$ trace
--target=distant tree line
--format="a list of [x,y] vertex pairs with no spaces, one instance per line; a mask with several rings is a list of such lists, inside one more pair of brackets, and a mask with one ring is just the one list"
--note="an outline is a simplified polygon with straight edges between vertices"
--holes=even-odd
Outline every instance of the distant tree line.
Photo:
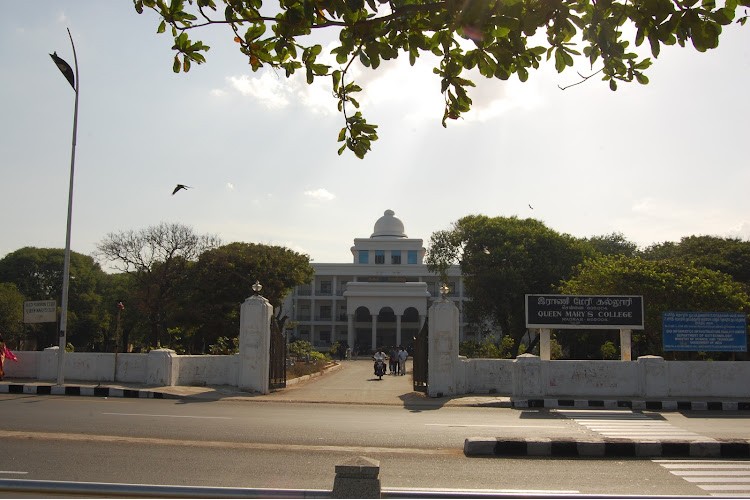
[[[78,351],[109,352],[130,350],[143,351],[158,347],[169,347],[181,353],[202,353],[222,351],[239,332],[239,305],[253,293],[251,286],[257,279],[263,286],[262,293],[276,308],[280,320],[283,314],[280,308],[283,298],[294,286],[310,282],[314,274],[309,257],[283,247],[239,242],[224,244],[215,236],[195,234],[192,229],[181,224],[162,223],[142,230],[108,234],[98,245],[95,257],[71,252],[68,325],[67,340]],[[23,301],[55,299],[60,306],[64,250],[26,247],[10,253],[0,259],[0,331],[13,347],[33,350],[57,345],[57,323],[23,324]],[[96,259],[107,262],[118,272],[106,273]]]
[[[728,311],[750,313],[750,241],[712,236],[686,236],[678,242],[661,242],[642,249],[619,233],[582,238],[556,232],[535,219],[470,215],[431,235],[427,258],[428,269],[444,277],[450,264],[460,264],[464,277],[465,294],[472,299],[464,304],[464,317],[479,339],[462,347],[465,354],[488,357],[514,357],[523,352],[538,352],[537,338],[525,329],[525,293],[551,293],[598,295],[643,295],[645,308],[645,329],[633,331],[633,356],[651,354],[666,355],[668,359],[728,359],[727,353],[662,353],[661,316],[662,311]],[[286,316],[280,305],[292,287],[310,282],[315,275],[308,257],[283,247],[239,242],[224,244],[213,235],[198,235],[185,225],[164,223],[140,230],[110,233],[99,243],[94,257],[72,252],[68,328],[68,340],[77,351],[147,350],[165,346],[182,353],[226,353],[235,351],[239,325],[239,305],[252,293],[251,286],[257,279],[263,286],[262,294],[276,307],[275,319],[282,329]],[[24,300],[60,300],[64,250],[25,247],[0,258],[0,331],[14,348],[40,349],[57,344],[56,323],[23,325],[22,308]],[[619,337],[616,331],[566,330],[553,334],[553,356],[577,359],[618,359]],[[104,272],[97,259],[108,263],[115,273]]]
[[[472,328],[479,332],[480,341],[464,345],[466,354],[487,357],[515,357],[520,353],[537,349],[538,339],[525,328],[525,294],[643,295],[645,311],[645,330],[633,330],[633,355],[666,355],[668,359],[729,359],[730,353],[663,353],[661,334],[661,313],[665,311],[728,311],[750,313],[750,241],[712,236],[687,236],[676,242],[657,243],[642,249],[619,233],[583,238],[578,238],[552,230],[538,220],[472,215],[459,219],[447,230],[438,231],[432,235],[427,258],[428,266],[433,272],[444,276],[449,265],[460,264],[464,277],[465,292],[472,300],[465,303],[464,315]],[[614,331],[567,330],[557,332],[553,338],[553,354],[574,359],[604,359],[619,358],[619,333]]]

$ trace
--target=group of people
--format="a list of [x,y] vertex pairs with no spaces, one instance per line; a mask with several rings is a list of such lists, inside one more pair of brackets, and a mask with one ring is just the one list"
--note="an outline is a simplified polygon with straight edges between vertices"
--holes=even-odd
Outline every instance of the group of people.
[[405,375],[406,371],[405,364],[409,354],[403,346],[395,347],[390,347],[389,354],[386,354],[382,348],[377,350],[373,357],[376,363],[383,360],[384,364],[388,359],[388,367],[389,371],[388,374],[393,375]]

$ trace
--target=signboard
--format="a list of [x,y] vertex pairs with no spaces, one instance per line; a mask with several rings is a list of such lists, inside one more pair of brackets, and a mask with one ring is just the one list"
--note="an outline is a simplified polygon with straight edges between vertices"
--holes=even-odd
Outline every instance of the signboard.
[[644,329],[643,296],[599,296],[577,295],[544,295],[526,294],[526,328],[585,329]]
[[664,351],[694,351],[717,352],[747,352],[747,332],[746,317],[745,313],[720,312],[663,312],[662,317],[662,334]]
[[43,300],[39,301],[24,301],[24,323],[35,323],[56,322],[57,318],[56,309],[56,300]]

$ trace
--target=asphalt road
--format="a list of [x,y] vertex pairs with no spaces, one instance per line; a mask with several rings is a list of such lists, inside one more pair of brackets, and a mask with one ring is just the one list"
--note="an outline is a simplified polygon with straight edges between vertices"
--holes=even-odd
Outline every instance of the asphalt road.
[[[0,396],[0,432],[4,437],[0,465],[0,478],[266,488],[331,489],[335,465],[357,455],[380,460],[382,487],[518,490],[522,492],[633,495],[705,495],[705,491],[650,460],[578,460],[466,458],[460,450],[466,436],[541,433],[548,435],[592,432],[574,421],[548,411],[520,411],[511,409],[450,407],[420,411],[397,406],[340,405],[235,401],[189,402],[170,400],[18,395]],[[722,420],[738,424],[740,420]]]
[[[433,405],[411,392],[411,377],[386,377],[381,381],[371,376],[371,362],[349,362],[333,373],[270,395],[261,396],[210,390],[206,396],[181,399],[146,399],[0,394],[0,433],[3,437],[0,458],[0,478],[117,483],[300,489],[331,489],[336,465],[358,455],[380,460],[380,478],[384,488],[492,489],[516,494],[631,495],[705,495],[718,492],[750,496],[750,461],[699,461],[522,458],[471,458],[463,455],[463,443],[467,437],[595,437],[607,432],[627,432],[639,437],[652,433],[692,433],[716,439],[748,439],[750,412],[667,412],[520,410],[506,408],[454,406],[455,400]],[[195,396],[200,388],[181,388]]]

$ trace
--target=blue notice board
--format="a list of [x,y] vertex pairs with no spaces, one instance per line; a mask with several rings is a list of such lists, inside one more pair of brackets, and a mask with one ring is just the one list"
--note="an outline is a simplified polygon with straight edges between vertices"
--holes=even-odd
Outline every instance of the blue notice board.
[[745,313],[720,312],[663,312],[662,317],[662,334],[664,351],[693,351],[716,352],[747,352],[747,332],[746,317]]

